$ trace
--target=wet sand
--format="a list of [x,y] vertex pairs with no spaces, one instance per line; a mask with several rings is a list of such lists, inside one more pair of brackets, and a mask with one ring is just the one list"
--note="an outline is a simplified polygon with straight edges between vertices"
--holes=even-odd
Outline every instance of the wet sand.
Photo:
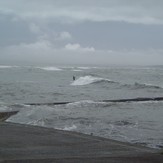
[[87,163],[100,163],[104,162],[115,163],[163,163],[163,155],[157,150],[130,144],[128,143],[124,143],[108,139],[103,138],[74,132],[64,131],[53,129],[48,128],[25,125],[4,122],[0,122],[0,162],[11,163],[15,163],[19,162],[24,163],[43,163],[66,162],[70,163],[74,162]]

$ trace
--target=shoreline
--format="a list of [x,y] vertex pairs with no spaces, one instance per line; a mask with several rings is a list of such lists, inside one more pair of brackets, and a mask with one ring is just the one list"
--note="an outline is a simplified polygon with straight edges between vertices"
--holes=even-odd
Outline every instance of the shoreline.
[[66,131],[49,128],[12,123],[6,122],[0,122],[0,129],[1,132],[0,137],[0,162],[31,162],[39,162],[43,163],[54,162],[84,162],[88,163],[92,162],[98,163],[102,162],[127,163],[134,163],[138,162],[143,163],[147,162],[150,163],[159,163],[163,162],[163,156],[160,150],[150,148],[132,144],[128,143],[125,143],[113,140],[95,136],[89,135],[84,134],[71,131]]

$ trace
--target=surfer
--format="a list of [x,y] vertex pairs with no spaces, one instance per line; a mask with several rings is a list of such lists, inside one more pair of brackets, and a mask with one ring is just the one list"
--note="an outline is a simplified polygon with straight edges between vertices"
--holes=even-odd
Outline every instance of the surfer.
[[75,76],[73,76],[73,80],[75,81]]

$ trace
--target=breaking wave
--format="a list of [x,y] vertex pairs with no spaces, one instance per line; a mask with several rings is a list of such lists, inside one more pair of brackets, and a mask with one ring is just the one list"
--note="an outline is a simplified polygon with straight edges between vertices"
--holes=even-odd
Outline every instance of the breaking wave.
[[96,83],[102,82],[106,82],[115,83],[114,81],[107,79],[103,78],[95,77],[88,75],[90,76],[86,76],[78,78],[77,80],[70,84],[73,85],[86,85]]
[[49,71],[60,71],[63,70],[57,67],[36,67],[39,69]]
[[90,67],[78,67],[78,68],[84,70],[88,70],[92,68]]
[[137,89],[143,89],[147,88],[156,89],[163,89],[161,86],[144,83],[140,83],[136,82],[132,85],[130,84],[126,84],[122,86],[126,86],[130,88]]
[[0,65],[0,69],[4,69],[13,68],[17,68],[19,66],[10,66],[4,65]]
[[73,69],[72,71],[81,72],[82,70],[77,69]]
[[162,87],[155,85],[149,84],[143,83],[145,84],[137,83],[137,81],[134,85],[138,87],[144,88],[142,87],[146,88],[146,87],[150,88],[154,88],[158,89],[162,88]]
[[72,131],[78,128],[77,127],[77,126],[73,124],[72,126],[66,126],[63,128],[57,128],[59,129],[68,131]]

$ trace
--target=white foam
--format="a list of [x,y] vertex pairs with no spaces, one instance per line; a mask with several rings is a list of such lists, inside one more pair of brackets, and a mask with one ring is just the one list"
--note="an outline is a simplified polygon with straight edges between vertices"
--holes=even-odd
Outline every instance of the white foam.
[[52,113],[52,109],[50,107],[46,107],[46,109],[43,107],[28,107],[28,106],[23,109],[22,109],[18,112],[19,113],[13,116],[8,119],[7,120],[7,121],[12,122],[26,124],[39,125],[43,126],[44,122],[44,120],[48,117],[50,117]]
[[79,72],[80,71],[81,72],[83,70],[73,69],[75,70],[71,70],[74,71]]
[[67,126],[63,128],[63,130],[70,131],[72,131],[76,129],[77,127],[77,126],[73,124],[72,126]]
[[80,69],[86,70],[91,69],[91,67],[77,67]]
[[4,65],[0,65],[0,69],[13,68],[19,67],[17,66],[10,66]]
[[63,70],[57,67],[37,67],[37,68],[48,71],[60,71]]
[[97,82],[102,81],[106,81],[111,82],[111,80],[107,79],[101,78],[90,76],[83,76],[85,77],[81,77],[73,82],[73,83],[70,84],[73,85],[85,85]]
[[11,111],[12,109],[6,106],[0,106],[0,112]]
[[90,100],[83,100],[81,101],[74,102],[72,103],[66,104],[66,109],[76,109],[74,110],[79,109],[79,111],[82,107],[82,109],[85,108],[89,108],[89,107],[93,108],[98,107],[102,107],[106,105],[109,106],[108,103],[104,102],[98,102]]
[[[68,103],[68,104],[66,104],[67,107],[72,107],[72,106],[79,106],[84,104],[93,104],[98,102],[95,102],[91,100],[82,100],[82,101],[77,101],[78,102]],[[98,103],[99,103],[99,102]]]
[[144,85],[151,87],[158,88],[163,88],[160,86],[151,84],[145,83]]
[[5,103],[1,101],[0,102],[0,112],[12,111],[13,110],[11,106],[10,108],[10,104]]
[[99,67],[77,67],[77,68],[85,70],[93,69],[97,69]]

